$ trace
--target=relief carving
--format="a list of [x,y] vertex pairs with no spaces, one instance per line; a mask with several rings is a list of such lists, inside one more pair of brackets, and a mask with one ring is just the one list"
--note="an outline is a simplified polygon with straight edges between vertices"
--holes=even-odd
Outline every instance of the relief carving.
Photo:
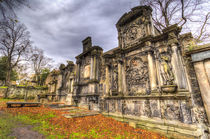
[[90,76],[90,65],[86,65],[84,69],[84,78],[89,78]]
[[134,93],[143,93],[147,92],[148,84],[148,78],[149,80],[148,73],[148,67],[146,62],[144,62],[141,58],[133,57],[135,58],[131,59],[129,65],[127,66],[126,73],[126,77],[127,85],[129,93],[129,95],[134,95]]
[[113,67],[112,74],[112,79],[111,77],[112,81],[112,89],[113,91],[117,91],[118,83],[118,67],[116,63]]
[[174,76],[172,71],[171,58],[169,55],[170,54],[165,53],[161,53],[163,54],[160,54],[159,58],[160,66],[160,70],[161,76],[163,80],[163,85],[173,85],[174,83]]
[[90,77],[90,57],[89,56],[85,58],[82,62],[81,68],[80,71],[81,72],[80,75],[81,73],[80,78],[81,76],[81,81],[85,81],[85,79]]
[[138,38],[145,37],[146,35],[146,30],[145,25],[146,19],[142,17],[143,18],[140,18],[126,26],[121,30],[121,35],[126,47],[126,45],[138,39]]

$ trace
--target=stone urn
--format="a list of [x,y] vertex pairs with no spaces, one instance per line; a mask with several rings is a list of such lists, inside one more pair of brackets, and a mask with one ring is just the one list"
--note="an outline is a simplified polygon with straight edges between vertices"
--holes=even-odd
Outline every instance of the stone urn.
[[162,87],[161,85],[161,89],[163,93],[175,93],[177,89],[177,85],[163,85]]

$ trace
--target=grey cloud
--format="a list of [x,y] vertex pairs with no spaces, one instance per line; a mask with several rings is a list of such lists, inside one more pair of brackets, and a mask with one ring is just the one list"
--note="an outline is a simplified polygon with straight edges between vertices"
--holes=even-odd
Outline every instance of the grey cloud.
[[117,31],[115,25],[119,18],[126,12],[131,8],[138,5],[138,0],[130,2],[130,0],[69,0],[38,0],[34,1],[31,1],[31,8],[23,8],[18,11],[18,15],[21,21],[25,23],[31,33],[31,38],[36,46],[43,49],[47,55],[54,59],[56,63],[64,62],[67,60],[71,60],[75,61],[75,57],[82,52],[82,46],[81,41],[87,37],[87,36],[91,36],[94,45],[98,45],[102,47],[106,51],[118,45],[117,36]]

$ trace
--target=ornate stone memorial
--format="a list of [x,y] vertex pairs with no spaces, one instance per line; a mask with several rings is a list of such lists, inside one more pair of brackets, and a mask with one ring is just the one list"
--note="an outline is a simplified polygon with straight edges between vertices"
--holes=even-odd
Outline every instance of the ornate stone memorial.
[[[83,47],[83,52],[76,57],[76,64],[73,69],[61,66],[60,70],[63,78],[61,86],[61,90],[65,90],[72,98],[71,102],[81,107],[85,107],[94,110],[99,110],[105,115],[111,116],[126,122],[132,121],[137,123],[137,127],[146,128],[181,138],[186,137],[196,138],[203,137],[208,132],[207,128],[208,122],[200,93],[195,71],[189,57],[185,53],[191,39],[188,34],[180,35],[181,28],[176,25],[173,25],[161,31],[155,28],[152,19],[152,9],[147,6],[138,6],[122,16],[119,20],[116,25],[118,33],[119,46],[104,53],[102,48],[98,46],[92,46],[91,38],[89,37],[82,41]],[[210,108],[207,100],[205,97],[205,108]],[[202,87],[201,89],[207,94],[207,90]],[[196,71],[200,69],[195,65]],[[192,55],[193,60],[197,55]],[[199,82],[200,86],[205,83]]]

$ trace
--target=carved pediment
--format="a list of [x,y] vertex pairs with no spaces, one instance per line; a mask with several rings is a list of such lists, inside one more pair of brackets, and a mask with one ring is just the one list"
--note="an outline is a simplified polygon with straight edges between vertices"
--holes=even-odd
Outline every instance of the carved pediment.
[[149,35],[147,30],[148,24],[151,24],[151,15],[152,9],[151,11],[150,7],[144,6],[140,6],[134,8],[129,12],[123,15],[118,22],[116,26],[117,26],[119,37],[119,43],[120,47],[125,48],[132,44],[136,42],[140,39],[144,37],[146,37],[146,35]]
[[133,42],[134,42],[140,38],[145,37],[146,35],[146,28],[144,22],[143,23],[141,18],[139,19],[138,19],[122,28],[121,35],[123,43],[124,41],[125,47],[129,44]]

